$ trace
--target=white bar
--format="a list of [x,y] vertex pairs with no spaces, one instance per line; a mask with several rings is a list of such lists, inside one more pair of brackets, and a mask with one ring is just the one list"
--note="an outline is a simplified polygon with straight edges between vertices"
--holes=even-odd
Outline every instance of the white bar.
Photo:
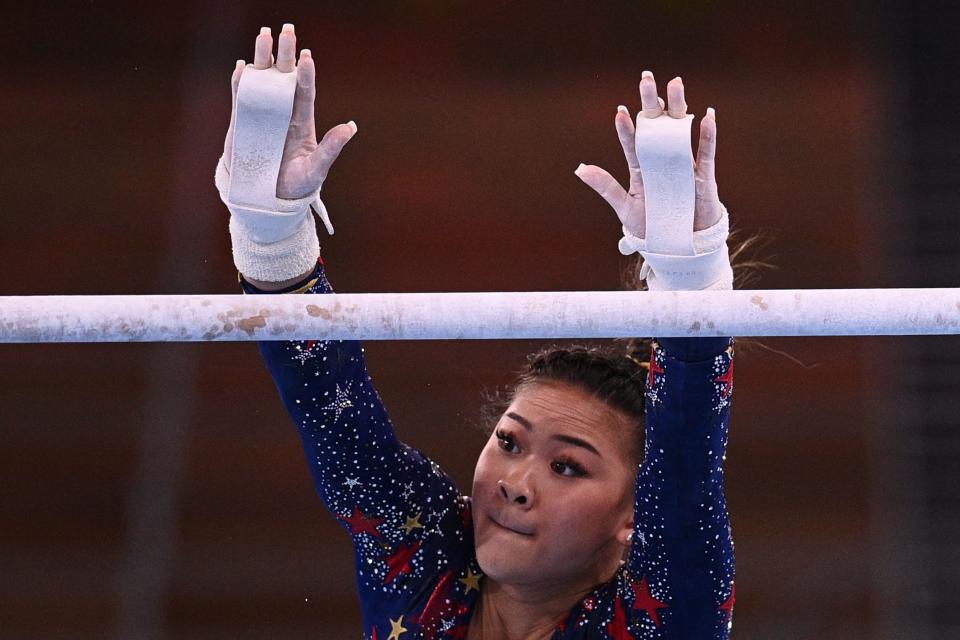
[[761,290],[677,292],[532,292],[233,295],[55,296],[0,297],[0,343],[68,342],[309,340],[352,339],[370,340],[726,336],[897,335],[960,334],[960,289],[911,289]]

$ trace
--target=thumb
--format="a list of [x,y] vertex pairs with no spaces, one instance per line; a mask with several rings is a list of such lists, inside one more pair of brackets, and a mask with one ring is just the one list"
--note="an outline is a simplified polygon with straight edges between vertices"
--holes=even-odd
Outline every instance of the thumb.
[[356,123],[352,120],[348,123],[335,126],[325,133],[317,148],[310,154],[308,162],[310,176],[321,183],[325,180],[331,166],[347,143],[354,136],[358,129]]
[[627,194],[621,185],[605,170],[594,165],[587,165],[581,164],[574,172],[578,177],[595,191],[612,207],[620,218],[623,209]]

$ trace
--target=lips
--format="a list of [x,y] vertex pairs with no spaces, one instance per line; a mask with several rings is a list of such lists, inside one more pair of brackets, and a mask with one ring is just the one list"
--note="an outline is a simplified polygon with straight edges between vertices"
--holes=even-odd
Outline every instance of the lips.
[[506,531],[526,537],[531,537],[533,534],[528,528],[515,526],[505,520],[500,521],[490,516],[489,519],[495,526]]

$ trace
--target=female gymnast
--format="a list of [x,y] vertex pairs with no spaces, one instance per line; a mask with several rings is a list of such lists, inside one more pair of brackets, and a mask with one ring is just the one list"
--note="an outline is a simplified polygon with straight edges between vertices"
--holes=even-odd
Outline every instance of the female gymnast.
[[[728,338],[656,339],[645,353],[578,348],[548,350],[532,355],[477,461],[471,497],[464,496],[436,464],[397,437],[365,367],[361,344],[348,341],[260,342],[259,347],[287,409],[299,430],[313,478],[323,501],[353,539],[365,638],[392,640],[456,638],[478,640],[605,638],[727,638],[730,630],[734,599],[732,542],[725,502],[722,466],[733,385],[732,341]],[[314,126],[315,66],[308,49],[297,57],[293,26],[284,24],[274,64],[272,35],[265,27],[256,39],[253,65],[238,61],[232,79],[234,108],[215,182],[230,210],[234,258],[246,294],[285,293],[320,295],[332,292],[321,260],[311,206],[329,223],[316,195],[334,160],[358,129],[353,122],[332,127],[317,144]],[[628,192],[600,167],[581,165],[575,173],[613,207],[624,226],[621,252],[641,251],[647,265],[641,273],[650,289],[732,288],[726,244],[728,221],[714,179],[716,123],[711,109],[701,121],[695,171],[695,204],[692,234],[694,255],[659,255],[647,246],[648,219],[634,123],[625,107],[619,107],[614,123],[631,172]],[[252,211],[230,201],[230,183],[242,170],[231,163],[246,119],[237,100],[241,77],[259,71],[297,80],[276,177],[276,212]],[[644,71],[640,84],[643,118],[688,119],[681,78],[667,84],[667,102],[659,98],[653,74]]]

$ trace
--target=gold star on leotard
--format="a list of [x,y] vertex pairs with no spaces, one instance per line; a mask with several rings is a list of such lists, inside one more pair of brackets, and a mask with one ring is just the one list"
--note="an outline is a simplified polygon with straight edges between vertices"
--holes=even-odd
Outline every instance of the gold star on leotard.
[[406,632],[409,630],[402,626],[403,615],[401,615],[397,621],[390,619],[392,629],[388,640],[399,640],[401,634]]
[[416,514],[413,518],[407,517],[406,522],[402,527],[405,531],[406,534],[408,534],[413,530],[417,528],[423,528],[423,525],[419,521],[420,516],[422,515],[422,511]]
[[467,570],[467,575],[465,578],[461,578],[458,580],[466,586],[466,594],[470,593],[471,589],[479,590],[479,581],[483,574],[475,574],[469,566]]

